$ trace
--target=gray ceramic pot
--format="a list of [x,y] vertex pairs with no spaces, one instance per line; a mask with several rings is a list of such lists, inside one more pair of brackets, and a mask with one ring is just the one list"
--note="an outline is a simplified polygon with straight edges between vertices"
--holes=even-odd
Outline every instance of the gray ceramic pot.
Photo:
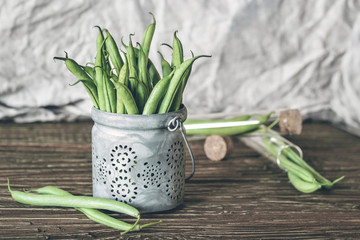
[[169,124],[174,118],[184,122],[188,114],[186,108],[182,107],[179,111],[165,114],[139,115],[116,114],[106,112],[93,108],[91,114],[94,124],[92,131],[92,162],[93,196],[115,200],[130,204],[142,212],[154,212],[172,209],[183,203],[185,179],[185,145],[183,137],[179,129],[171,132],[168,128]]

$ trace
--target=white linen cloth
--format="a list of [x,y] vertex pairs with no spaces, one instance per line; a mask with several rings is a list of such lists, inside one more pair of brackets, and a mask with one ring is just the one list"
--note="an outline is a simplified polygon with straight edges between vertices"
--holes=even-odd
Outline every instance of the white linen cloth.
[[171,51],[160,43],[172,43],[173,32],[178,29],[178,36],[182,42],[186,59],[191,56],[190,49],[197,55],[210,54],[213,58],[199,59],[195,64],[184,95],[184,101],[189,111],[189,117],[195,117],[200,114],[213,113],[230,114],[292,108],[299,108],[304,118],[330,121],[358,134],[360,130],[360,82],[358,78],[360,70],[360,22],[359,1],[295,0],[284,1],[278,0],[252,1],[222,0],[187,0],[183,1],[147,0],[138,1],[128,0],[115,1],[75,0],[26,0],[3,0],[0,7],[0,119],[12,119],[17,122],[73,120],[90,117],[91,101],[81,84],[72,87],[68,85],[76,81],[61,61],[53,62],[53,56],[64,56],[64,51],[81,64],[94,61],[96,50],[95,42],[98,31],[93,26],[97,25],[109,29],[119,45],[122,36],[127,43],[129,33],[135,33],[133,41],[141,41],[145,29],[153,21],[148,12],[153,12],[158,23],[150,52],[150,56],[160,72],[159,49],[170,62]]

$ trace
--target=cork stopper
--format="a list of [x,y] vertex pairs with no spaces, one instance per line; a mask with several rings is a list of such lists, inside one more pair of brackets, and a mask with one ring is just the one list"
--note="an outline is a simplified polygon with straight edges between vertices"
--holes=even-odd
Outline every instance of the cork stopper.
[[213,161],[220,161],[224,159],[229,156],[233,148],[233,142],[231,138],[228,136],[212,135],[210,136],[209,136],[205,139],[204,148],[205,153],[208,159],[212,160]]
[[297,109],[291,109],[289,110],[285,110],[280,112],[279,119],[279,124],[281,134],[297,135],[301,134],[302,130],[302,118],[299,110]]

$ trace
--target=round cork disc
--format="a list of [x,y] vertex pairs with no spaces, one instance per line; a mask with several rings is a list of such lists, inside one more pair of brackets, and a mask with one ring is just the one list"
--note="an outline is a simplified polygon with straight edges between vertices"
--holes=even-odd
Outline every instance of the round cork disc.
[[301,134],[302,130],[302,117],[299,110],[295,109],[291,109],[291,110],[282,111],[280,112],[279,121],[280,119],[279,124],[281,133],[286,134],[290,134],[290,135],[294,134],[297,135]]
[[207,157],[209,159],[213,161],[220,161],[226,158],[230,153],[233,147],[233,143],[231,138],[229,136],[211,135],[206,138],[204,145],[204,150]]

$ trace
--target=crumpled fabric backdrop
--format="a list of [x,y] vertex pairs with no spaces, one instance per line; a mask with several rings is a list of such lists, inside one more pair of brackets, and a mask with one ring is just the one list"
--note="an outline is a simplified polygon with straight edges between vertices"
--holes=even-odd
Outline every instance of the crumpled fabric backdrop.
[[129,33],[135,33],[134,41],[141,41],[145,28],[153,21],[148,12],[153,12],[157,20],[157,27],[149,56],[160,69],[158,49],[170,60],[171,52],[160,43],[171,43],[173,33],[176,29],[184,47],[185,57],[191,57],[190,49],[196,54],[211,54],[212,58],[198,60],[195,64],[185,92],[185,103],[191,116],[208,113],[235,113],[263,111],[276,109],[299,108],[304,118],[327,120],[345,127],[354,133],[359,134],[360,124],[360,83],[358,76],[360,69],[360,11],[359,1],[325,1],[294,1],[270,0],[265,1],[209,0],[187,1],[144,0],[140,1],[128,0],[115,1],[75,0],[70,1],[54,0],[3,0],[0,9],[0,119],[12,119],[17,122],[76,120],[90,117],[91,101],[82,85],[68,86],[76,80],[67,70],[63,62],[53,62],[53,56],[64,56],[64,51],[80,63],[93,62],[95,55],[95,42],[97,31],[93,26],[97,25],[108,28],[119,44],[122,36],[126,41]]

